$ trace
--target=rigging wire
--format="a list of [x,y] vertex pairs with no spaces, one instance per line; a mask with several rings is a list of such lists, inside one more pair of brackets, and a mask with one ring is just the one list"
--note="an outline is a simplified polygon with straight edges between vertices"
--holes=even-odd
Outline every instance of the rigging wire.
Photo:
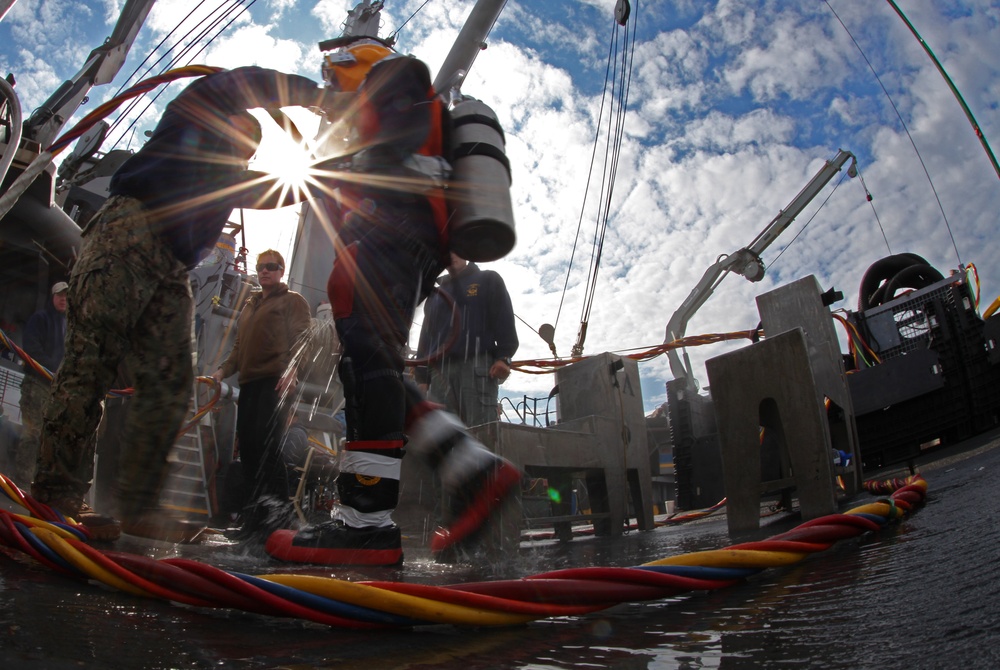
[[[180,61],[188,56],[186,65],[189,65],[239,18],[253,6],[257,0],[251,0],[244,7],[243,0],[232,0],[233,5],[220,16],[213,19],[186,45],[172,58],[161,72],[171,69]],[[131,128],[137,124],[139,120],[165,91],[167,87],[163,87],[151,98],[147,102],[145,106],[127,126],[117,141],[113,144],[112,148],[118,145]],[[191,54],[192,49],[210,33],[218,27],[220,22],[229,20],[211,36],[198,50]],[[207,17],[200,21],[181,38],[180,43],[193,32],[208,21]],[[131,108],[123,110],[112,125],[112,129],[122,122]],[[176,44],[166,52],[170,53],[177,45]],[[160,57],[154,65],[164,59]],[[215,10],[207,15],[211,17]],[[232,15],[238,8],[237,14]],[[225,3],[220,3],[220,8]],[[137,99],[134,104],[139,104]]]
[[[112,97],[114,97],[122,93],[143,66],[149,61],[153,54],[162,47],[166,42],[204,3],[207,0],[200,0],[188,13],[183,19],[174,26],[145,57],[134,69],[124,81]],[[148,75],[155,65],[163,59],[166,54],[155,61],[142,75],[136,78],[141,79]],[[174,48],[172,47],[166,51],[167,55]]]
[[387,41],[395,41],[403,27],[419,13],[423,10],[423,9],[431,0],[424,0],[424,2],[401,24],[388,36]]
[[[118,146],[127,133],[131,131],[167,87],[163,87],[152,99],[148,100],[140,113],[136,115],[122,132],[118,139],[112,144],[112,149]],[[155,67],[159,63],[181,44],[209,18],[206,17],[192,27],[172,46],[151,65],[140,77],[146,77]],[[207,29],[203,29],[176,55],[169,60],[164,68],[169,69],[175,65],[192,46],[205,36],[206,32],[216,25],[218,19],[214,19]],[[129,104],[115,119],[108,130],[109,135],[122,123],[126,120],[128,116],[142,101],[142,97],[131,100]],[[243,0],[229,0],[239,4]],[[145,60],[149,59],[153,52],[150,53]],[[213,10],[208,16],[210,16],[217,10]],[[161,46],[162,41],[153,51]],[[233,11],[231,7],[227,12]],[[202,0],[199,6],[205,2]],[[175,30],[182,24],[178,24]],[[190,13],[185,19],[190,17]]]
[[834,187],[816,210],[802,226],[788,243],[781,250],[775,257],[767,267],[773,269],[777,262],[784,252],[790,248],[806,228],[826,205],[837,189],[847,176],[845,172],[837,182]]
[[[611,209],[612,199],[624,132],[624,119],[631,73],[628,49],[628,35],[626,27],[622,55],[622,77],[618,84],[618,98],[619,106],[608,119],[608,137],[614,139],[606,146],[605,163],[608,167],[601,184],[602,202],[595,231],[595,245],[592,251],[591,269],[588,278],[588,293],[581,316],[581,322],[588,322],[596,290],[597,275],[600,267]],[[624,77],[627,71],[629,75],[629,81]]]
[[886,0],[897,14],[901,18],[924,49],[943,78],[961,107],[972,127],[998,177],[1000,177],[1000,166],[987,140],[985,135],[963,97],[930,47],[899,7],[894,0]]
[[[573,357],[581,354],[595,294],[597,282],[610,216],[616,176],[620,158],[631,79],[635,45],[634,22],[630,31],[629,20],[620,24],[625,30],[620,40],[617,26],[613,27],[612,37],[609,41],[609,50],[604,85],[590,166],[576,234],[555,324],[557,325],[564,301],[580,235],[584,211],[593,173],[600,134],[600,123],[603,119],[606,106],[609,110],[607,121],[604,168],[598,201],[598,210],[595,222],[594,237],[581,315],[581,323],[577,341],[573,348]],[[618,69],[612,67],[620,54]]]
[[927,167],[901,114],[895,103],[871,62],[862,48],[844,22],[830,4],[829,0],[823,1],[848,35],[856,47],[882,89],[901,124],[907,137],[911,143],[930,186],[942,215],[960,266],[962,266],[961,256],[954,235],[943,206]]
[[[590,185],[594,170],[595,159],[600,137],[600,123],[595,126],[595,134],[591,158],[584,190],[584,201],[581,206],[576,233],[567,270],[565,282],[554,325],[557,329],[562,308],[565,298],[577,248],[579,242],[586,202],[586,195],[590,190]],[[604,86],[598,118],[599,120],[603,118],[607,95],[608,85],[613,59],[615,40],[611,39],[609,43],[609,50],[607,60]],[[617,34],[617,28],[612,28],[612,38]]]
[[527,327],[535,333],[536,335],[539,334],[538,330],[528,322],[517,314],[515,313],[514,315],[516,319],[520,321]]
[[887,248],[889,255],[892,255],[892,251],[886,235],[885,231],[873,202],[873,197],[867,186],[860,169],[855,162],[855,169],[857,172],[858,178],[865,192],[867,202],[868,202],[871,207],[880,231]]
[[[605,168],[600,185],[597,211],[590,259],[585,287],[580,319],[580,327],[576,341],[570,355],[578,356],[582,354],[593,298],[596,291],[596,277],[603,249],[604,238],[606,234],[607,220],[604,211],[605,191],[610,189],[608,182],[608,172],[611,168],[609,156],[614,135],[612,124],[616,110],[612,109],[608,116],[607,142],[605,148],[603,160]],[[617,82],[617,71],[612,79],[612,90]],[[614,41],[617,48],[617,32]],[[614,91],[612,91],[612,101],[614,101]]]
[[622,42],[621,63],[621,77],[617,84],[618,91],[616,107],[608,120],[608,135],[609,139],[605,160],[606,170],[601,187],[602,197],[599,209],[591,264],[584,303],[581,313],[581,325],[577,342],[572,351],[575,356],[582,353],[594,298],[596,294],[597,280],[602,258],[604,244],[611,215],[614,189],[624,133],[625,121],[631,78],[635,44],[634,30],[631,35],[626,21]]

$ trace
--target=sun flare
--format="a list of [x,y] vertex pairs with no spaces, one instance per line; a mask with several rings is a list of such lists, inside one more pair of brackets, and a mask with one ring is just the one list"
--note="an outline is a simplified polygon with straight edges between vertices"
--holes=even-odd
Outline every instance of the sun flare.
[[256,157],[253,168],[271,175],[277,178],[279,187],[300,190],[306,186],[314,160],[308,147],[295,141],[287,135],[281,133],[280,137],[267,139],[261,144]]

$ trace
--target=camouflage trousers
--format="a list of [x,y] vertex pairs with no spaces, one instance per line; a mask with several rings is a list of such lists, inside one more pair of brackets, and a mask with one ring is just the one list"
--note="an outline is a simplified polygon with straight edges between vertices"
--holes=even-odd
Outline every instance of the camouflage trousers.
[[112,196],[84,232],[83,247],[69,279],[65,356],[53,383],[51,397],[43,421],[38,469],[32,493],[43,501],[69,496],[83,500],[92,483],[97,429],[101,421],[105,396],[114,383],[123,362],[135,387],[121,440],[119,469],[114,492],[119,514],[128,516],[157,505],[161,485],[167,471],[167,458],[187,411],[193,385],[193,301],[187,269],[151,230],[149,219],[138,200]]

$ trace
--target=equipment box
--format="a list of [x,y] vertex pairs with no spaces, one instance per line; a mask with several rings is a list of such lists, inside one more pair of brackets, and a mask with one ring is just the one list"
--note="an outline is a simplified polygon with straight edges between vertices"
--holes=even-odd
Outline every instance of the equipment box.
[[848,381],[856,416],[862,462],[866,471],[911,459],[923,450],[942,444],[952,444],[997,425],[1000,412],[999,366],[993,364],[983,320],[979,317],[963,277],[955,275],[874,308],[848,316],[878,356],[881,363],[849,374]]

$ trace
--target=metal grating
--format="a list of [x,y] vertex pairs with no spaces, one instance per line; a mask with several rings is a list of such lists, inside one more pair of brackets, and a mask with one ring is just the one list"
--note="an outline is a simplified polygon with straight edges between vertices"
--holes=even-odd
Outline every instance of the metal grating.
[[963,307],[957,304],[959,291],[964,289],[964,284],[951,279],[859,314],[869,337],[869,343],[879,354],[883,360],[894,358],[918,349],[933,348],[936,342],[950,339],[956,314]]

